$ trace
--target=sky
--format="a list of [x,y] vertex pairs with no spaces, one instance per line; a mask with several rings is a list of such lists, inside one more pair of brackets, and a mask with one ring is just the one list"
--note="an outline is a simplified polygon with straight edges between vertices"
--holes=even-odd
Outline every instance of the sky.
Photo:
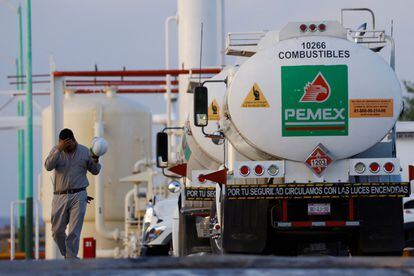
[[[33,73],[38,74],[49,73],[49,57],[53,56],[58,70],[91,70],[96,63],[100,70],[120,69],[124,66],[128,69],[162,69],[164,65],[164,22],[166,17],[176,14],[176,0],[32,0],[32,11]],[[226,32],[243,32],[281,29],[288,21],[339,20],[340,9],[346,7],[369,7],[376,13],[377,29],[384,29],[389,33],[391,20],[395,21],[393,36],[396,42],[396,70],[400,80],[414,80],[412,66],[414,59],[412,52],[414,45],[412,12],[414,8],[414,0],[348,0],[344,1],[318,0],[225,0],[225,20]],[[17,7],[19,0],[0,0],[0,91],[13,89],[6,76],[15,74],[14,60],[18,53],[17,15],[11,6]],[[17,197],[17,153],[16,131],[0,131],[0,216],[9,216],[9,202]],[[136,96],[130,99],[149,105],[153,113],[163,113],[164,102],[162,96]],[[40,172],[42,163],[41,156],[41,131],[35,128],[34,137],[35,176]],[[369,19],[361,14],[357,16],[348,16],[346,23],[355,28]],[[16,115],[16,103],[14,102],[0,112],[0,116]],[[177,67],[177,47],[172,48],[172,67]],[[34,99],[43,107],[48,106],[48,99],[44,97]],[[176,45],[176,28],[173,28],[172,45]],[[9,99],[0,95],[0,107]],[[37,85],[34,90],[47,89],[47,86]],[[39,111],[35,109],[35,115],[40,115]]]

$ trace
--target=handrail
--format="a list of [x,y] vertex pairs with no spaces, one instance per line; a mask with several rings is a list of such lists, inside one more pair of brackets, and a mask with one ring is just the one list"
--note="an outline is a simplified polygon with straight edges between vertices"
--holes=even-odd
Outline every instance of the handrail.
[[346,11],[362,11],[370,13],[372,20],[372,25],[374,30],[375,28],[375,15],[373,11],[371,9],[367,8],[342,8],[341,11],[340,22],[342,26],[343,24],[343,19],[345,10]]

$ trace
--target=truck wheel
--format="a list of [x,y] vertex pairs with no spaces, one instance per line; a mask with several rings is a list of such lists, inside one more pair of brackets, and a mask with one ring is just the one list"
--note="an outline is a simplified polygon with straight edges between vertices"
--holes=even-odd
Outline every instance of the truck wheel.
[[188,214],[184,214],[180,213],[179,218],[179,251],[178,249],[179,256],[188,256],[186,255],[201,253],[210,251],[210,246],[208,238],[199,238],[197,234],[196,223],[196,217]]
[[[222,243],[222,235],[221,233],[214,236],[210,237],[210,243],[212,251],[213,254],[217,254],[220,255],[224,254]],[[215,202],[214,203],[211,208],[210,217],[213,225],[213,227],[215,223],[218,223],[217,212],[217,210]]]

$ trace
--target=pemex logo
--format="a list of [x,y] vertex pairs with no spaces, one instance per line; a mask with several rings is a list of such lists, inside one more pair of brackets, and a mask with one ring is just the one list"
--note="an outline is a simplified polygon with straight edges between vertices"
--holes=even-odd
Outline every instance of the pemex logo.
[[282,107],[281,109],[282,125],[282,136],[286,137],[293,136],[348,136],[348,69],[347,65],[337,64],[339,65],[310,65],[288,66],[281,66],[281,73]]
[[329,84],[326,80],[321,72],[319,72],[312,82],[308,82],[306,86],[304,88],[304,92],[305,92],[300,100],[300,102],[316,102],[320,103],[324,102],[329,99],[330,93],[330,89],[331,91]]

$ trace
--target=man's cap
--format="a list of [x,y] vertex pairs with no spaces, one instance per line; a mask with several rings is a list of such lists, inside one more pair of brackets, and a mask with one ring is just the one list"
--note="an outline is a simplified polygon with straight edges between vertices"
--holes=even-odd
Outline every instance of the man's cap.
[[66,128],[62,130],[61,130],[59,134],[59,139],[61,140],[65,140],[69,138],[72,139],[74,139],[74,135],[72,131],[73,130],[71,130],[67,128]]

